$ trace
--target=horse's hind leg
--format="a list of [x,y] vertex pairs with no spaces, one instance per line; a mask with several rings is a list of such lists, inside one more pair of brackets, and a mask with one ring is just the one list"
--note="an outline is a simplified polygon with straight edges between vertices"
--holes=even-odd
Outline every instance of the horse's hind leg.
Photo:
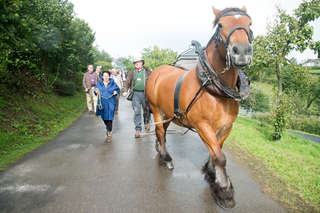
[[[166,122],[168,123],[158,124],[157,123],[155,130],[157,139],[156,140],[156,149],[158,152],[160,156],[159,160],[161,165],[167,166],[166,167],[170,170],[174,168],[172,161],[172,159],[166,148],[166,131],[170,123],[171,122]],[[163,121],[164,119],[161,114],[159,110],[152,107],[152,111],[154,116],[154,121],[156,122]]]
[[207,126],[198,132],[200,136],[209,150],[210,154],[208,161],[204,166],[202,170],[205,174],[205,178],[208,182],[211,188],[217,203],[220,207],[227,208],[233,208],[235,205],[234,194],[234,190],[231,181],[226,172],[226,159],[224,154],[221,149],[224,141],[227,137],[231,129],[227,131],[225,135],[217,140],[216,135],[210,127]]

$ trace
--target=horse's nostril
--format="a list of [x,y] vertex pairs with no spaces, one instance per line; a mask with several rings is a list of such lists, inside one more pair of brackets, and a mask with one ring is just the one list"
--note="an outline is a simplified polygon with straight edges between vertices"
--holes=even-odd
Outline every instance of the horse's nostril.
[[247,54],[252,54],[252,47],[250,45],[247,50]]
[[239,54],[239,50],[238,47],[234,46],[232,48],[234,54]]

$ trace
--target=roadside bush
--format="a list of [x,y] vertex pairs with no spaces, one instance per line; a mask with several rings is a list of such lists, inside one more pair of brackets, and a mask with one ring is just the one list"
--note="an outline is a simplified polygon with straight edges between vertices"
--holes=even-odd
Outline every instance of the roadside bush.
[[291,115],[288,122],[288,128],[308,132],[313,134],[320,135],[320,118],[316,116],[309,116]]
[[263,93],[261,89],[252,88],[249,96],[246,100],[241,101],[241,106],[246,109],[249,110],[251,109],[252,110],[255,112],[268,112],[270,109],[270,103],[269,98],[267,95]]
[[54,90],[58,95],[65,96],[71,96],[75,95],[76,91],[76,86],[74,82],[59,80],[57,80],[54,85]]
[[262,122],[265,122],[269,124],[272,124],[272,118],[271,113],[267,112],[263,113],[264,112],[257,112],[253,114],[252,117],[254,119],[258,120]]
[[73,76],[68,78],[69,80],[70,81],[74,83],[76,91],[83,91],[84,89],[82,83],[84,73],[82,72],[79,72],[75,73],[72,75]]
[[[303,115],[291,114],[288,118],[287,124],[287,128],[295,130],[298,130],[318,135],[320,135],[320,118],[317,116],[307,116]],[[252,118],[258,120],[263,124],[263,123],[274,124],[271,122],[273,122],[271,113],[267,113],[257,112],[252,115]]]

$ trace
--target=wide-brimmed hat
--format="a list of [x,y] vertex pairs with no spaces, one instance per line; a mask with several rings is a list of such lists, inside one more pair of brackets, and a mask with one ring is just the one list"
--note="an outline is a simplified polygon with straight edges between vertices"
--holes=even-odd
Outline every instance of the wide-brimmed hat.
[[136,57],[135,59],[134,57],[133,64],[134,64],[141,61],[144,65],[144,60],[140,57]]

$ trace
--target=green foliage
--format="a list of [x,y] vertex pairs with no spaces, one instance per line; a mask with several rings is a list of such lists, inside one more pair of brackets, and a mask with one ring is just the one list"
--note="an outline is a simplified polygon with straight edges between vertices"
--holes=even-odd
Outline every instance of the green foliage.
[[[306,24],[311,21],[314,21],[320,17],[320,0],[313,0],[309,1],[303,1],[295,11],[296,16],[299,18],[299,25],[302,26]],[[318,55],[318,58],[320,58],[320,41],[311,41],[310,44],[310,49],[314,50],[314,53]]]
[[152,48],[144,48],[143,51],[142,55],[145,62],[146,67],[151,68],[149,69],[154,69],[159,66],[167,64],[172,64],[176,58],[178,54],[178,53],[170,49],[160,49],[159,47],[155,46]]
[[269,69],[262,69],[266,67],[272,68],[276,76],[278,89],[275,107],[273,111],[274,121],[274,132],[273,136],[275,140],[279,140],[281,137],[286,124],[287,115],[285,102],[293,100],[280,100],[287,95],[282,95],[283,88],[289,95],[296,91],[303,95],[305,102],[307,103],[305,108],[308,109],[313,102],[317,99],[317,90],[313,91],[312,90],[308,83],[312,81],[310,77],[304,69],[295,65],[293,65],[287,69],[292,71],[290,72],[286,71],[286,66],[293,62],[286,58],[292,50],[303,51],[308,47],[314,47],[315,43],[312,39],[313,33],[313,28],[310,24],[310,21],[313,21],[319,18],[320,14],[320,0],[303,1],[295,11],[294,15],[288,15],[285,10],[278,9],[278,14],[272,23],[270,23],[267,29],[268,31],[266,36],[257,37],[254,44],[254,55],[252,67],[249,71],[249,76],[252,76],[256,79],[261,79],[262,74],[254,73],[258,70],[263,72]]
[[134,61],[133,56],[129,56],[127,57],[121,57],[115,60],[116,67],[117,66],[123,68],[128,71],[132,71],[134,68],[133,59]]
[[309,92],[311,87],[313,86],[311,82],[313,81],[312,76],[305,67],[303,67],[299,65],[292,64],[288,64],[288,65],[283,67],[282,74],[282,82],[283,90],[284,92],[291,91],[298,92],[302,94],[305,94]]
[[294,100],[293,102],[295,106],[295,113],[311,114],[308,111],[311,105],[316,103],[316,100],[320,98],[320,78],[311,74],[310,73],[307,68],[296,65],[289,64],[283,68],[282,75],[282,83],[283,91],[288,95]]
[[260,89],[252,88],[249,96],[246,100],[241,101],[241,106],[248,110],[252,110],[255,112],[268,112],[270,108],[270,106],[269,97]]
[[[0,113],[1,117],[0,122],[0,170],[2,170],[8,166],[8,164],[14,162],[39,146],[55,137],[59,132],[67,127],[77,118],[82,114],[86,107],[84,92],[75,94],[74,96],[63,97],[50,94],[38,93],[37,96],[31,96],[27,95],[23,96],[17,94],[5,96],[0,99],[7,103],[11,103],[2,107],[1,101],[0,105]],[[10,93],[6,91],[8,95]]]
[[296,114],[294,114],[289,117],[289,121],[287,127],[291,129],[298,130],[318,135],[320,135],[320,118],[317,116],[303,116]]
[[284,95],[280,100],[279,104],[275,105],[273,108],[272,112],[273,124],[274,130],[272,136],[274,138],[272,139],[277,141],[281,139],[282,136],[288,122],[288,117],[292,111],[292,103],[290,103],[290,99],[286,96]]
[[285,111],[281,105],[277,105],[275,108],[274,113],[274,119],[273,126],[274,124],[273,140],[280,140],[283,134],[284,128],[285,130],[286,120],[285,115]]
[[58,95],[65,96],[73,96],[76,92],[76,86],[74,82],[61,80],[60,79],[56,81],[54,85],[54,90]]
[[102,66],[101,70],[108,70],[112,69],[112,64],[113,58],[105,51],[104,50],[100,51],[96,48],[95,49],[95,66],[100,65],[98,66]]
[[93,49],[92,45],[95,39],[94,34],[86,22],[74,17],[73,5],[67,0],[36,0],[32,1],[12,0],[1,0],[0,8],[1,14],[0,25],[1,29],[0,34],[0,83],[7,85],[7,87],[14,88],[18,90],[25,90],[30,82],[19,78],[27,73],[34,77],[46,87],[50,89],[56,76],[63,78],[70,78],[77,72],[84,70],[88,63],[93,63]]
[[272,197],[283,202],[294,212],[320,212],[320,175],[320,145],[304,139],[298,136],[292,135],[285,132],[281,140],[276,143],[270,143],[269,133],[273,128],[264,122],[257,121],[253,119],[243,118],[238,117],[234,124],[230,135],[225,143],[225,147],[231,149],[235,156],[239,156],[250,168],[264,183],[264,191],[269,192]]

